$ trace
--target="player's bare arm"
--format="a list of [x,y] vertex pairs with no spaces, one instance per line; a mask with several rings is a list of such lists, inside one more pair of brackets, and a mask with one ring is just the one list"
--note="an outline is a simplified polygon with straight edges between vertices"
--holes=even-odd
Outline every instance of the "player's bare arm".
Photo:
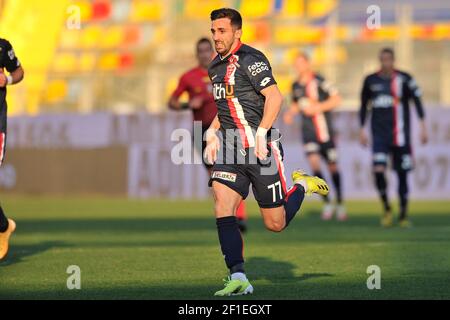
[[180,103],[178,98],[174,97],[171,97],[168,103],[169,110],[170,109],[175,110],[179,110],[183,109],[183,108]]
[[310,98],[310,104],[309,104],[303,108],[302,107],[302,111],[305,115],[309,116],[313,116],[319,113],[330,111],[338,107],[341,102],[341,98],[339,94],[338,93],[334,93],[329,96],[326,100],[320,102],[316,100],[311,100]]
[[336,94],[329,97],[329,98],[322,102],[316,102],[318,103],[312,105],[317,113],[319,113],[329,111],[338,107],[341,102],[341,98],[339,94]]
[[268,152],[267,146],[266,135],[267,131],[271,128],[279,113],[282,105],[283,98],[279,90],[277,85],[274,84],[262,90],[261,89],[261,94],[265,96],[265,100],[264,111],[262,119],[256,133],[255,146],[255,154],[260,160],[264,160],[267,156]]
[[292,101],[289,107],[283,114],[283,119],[284,123],[288,125],[292,125],[294,118],[294,117],[300,113],[300,110],[298,104],[299,103],[293,102]]
[[422,144],[427,144],[428,142],[428,132],[425,120],[423,119],[422,118],[419,122],[420,130],[420,139]]
[[369,143],[369,141],[368,136],[364,127],[361,127],[360,129],[359,136],[360,144],[365,147],[367,147]]
[[359,138],[361,145],[365,147],[368,146],[369,141],[368,136],[365,130],[365,124],[368,111],[369,101],[370,103],[369,92],[369,87],[367,79],[367,77],[364,81],[363,87],[361,93],[360,100],[361,98],[361,103],[359,112],[360,124]]
[[180,102],[178,97],[171,97],[168,104],[169,109],[176,110],[194,109],[198,109],[202,107],[204,100],[200,97],[194,97],[190,99],[188,103],[182,103]]
[[2,72],[0,72],[0,87],[4,87],[7,85],[11,85],[16,84],[22,81],[24,77],[24,70],[20,65],[17,69],[10,73],[8,75]]
[[426,144],[428,141],[428,132],[425,119],[425,114],[421,96],[421,91],[413,78],[411,78],[408,83],[408,87],[415,105],[417,114],[419,118],[420,136],[420,140],[422,144]]
[[206,132],[206,138],[207,144],[204,155],[208,162],[208,163],[213,164],[217,159],[217,154],[220,148],[220,143],[219,139],[217,135],[217,132],[220,128],[220,124],[217,114],[210,126]]

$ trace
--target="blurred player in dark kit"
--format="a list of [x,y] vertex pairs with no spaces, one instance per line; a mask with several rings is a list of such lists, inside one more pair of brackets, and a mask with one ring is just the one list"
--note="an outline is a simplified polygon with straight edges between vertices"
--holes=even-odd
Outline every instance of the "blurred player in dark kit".
[[313,71],[311,65],[309,58],[305,53],[299,53],[295,60],[295,69],[297,73],[297,78],[292,85],[292,102],[290,107],[284,114],[284,123],[291,125],[296,114],[301,114],[301,127],[303,140],[303,144],[309,164],[315,176],[323,177],[321,169],[321,158],[323,158],[327,163],[336,193],[336,207],[331,203],[328,196],[323,197],[325,204],[322,211],[322,220],[330,220],[335,212],[338,221],[343,221],[347,219],[347,214],[343,202],[341,182],[341,175],[338,169],[337,162],[337,153],[335,143],[335,133],[333,128],[331,111],[338,106],[341,100],[337,89],[321,76]]
[[379,54],[381,69],[377,72],[369,75],[365,78],[361,94],[360,123],[361,127],[360,134],[360,141],[366,147],[369,140],[364,128],[370,105],[372,115],[371,120],[371,129],[373,160],[373,170],[376,187],[383,204],[383,215],[381,221],[382,226],[387,227],[392,226],[393,222],[391,207],[387,193],[387,184],[385,174],[389,156],[392,161],[392,165],[397,174],[398,180],[398,193],[400,205],[399,224],[402,228],[412,226],[407,216],[408,192],[407,174],[413,167],[413,159],[410,128],[410,112],[409,103],[411,99],[414,101],[417,113],[420,120],[420,137],[423,144],[427,143],[428,137],[425,121],[425,116],[421,98],[421,92],[415,81],[411,75],[395,68],[394,63],[394,51],[389,48],[383,48]]
[[[7,124],[7,106],[6,97],[7,91],[6,87],[20,82],[24,76],[24,71],[10,43],[6,40],[0,38],[0,165],[2,164],[5,156],[6,146]],[[8,252],[9,244],[9,239],[16,227],[15,221],[7,218],[1,206],[0,207],[0,260],[4,258]],[[3,73],[5,68],[8,74]]]

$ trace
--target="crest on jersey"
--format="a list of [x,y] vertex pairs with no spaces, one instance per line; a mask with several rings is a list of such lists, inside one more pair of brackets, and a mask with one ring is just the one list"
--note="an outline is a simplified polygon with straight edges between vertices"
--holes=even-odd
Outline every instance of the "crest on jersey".
[[237,61],[239,60],[239,56],[235,55],[233,55],[229,58],[229,62],[227,66],[226,74],[225,79],[228,79],[228,84],[233,85],[235,84],[235,77],[234,77],[237,66]]

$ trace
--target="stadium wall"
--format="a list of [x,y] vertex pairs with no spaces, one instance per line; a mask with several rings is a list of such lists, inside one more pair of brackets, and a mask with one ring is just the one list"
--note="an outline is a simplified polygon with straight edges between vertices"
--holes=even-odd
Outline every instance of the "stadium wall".
[[[108,113],[84,115],[75,114],[27,116],[14,117],[9,120],[6,158],[0,170],[0,193],[53,194],[65,195],[84,194],[100,194],[112,196],[128,196],[132,198],[150,198],[155,197],[201,199],[209,197],[206,172],[201,164],[174,164],[171,159],[172,148],[181,142],[187,147],[191,147],[191,137],[186,135],[192,130],[192,120],[189,112],[171,112],[160,115],[151,115],[146,113],[129,115],[115,115]],[[450,194],[450,109],[436,107],[428,109],[428,123],[431,141],[425,146],[420,146],[415,116],[413,123],[414,155],[416,168],[411,176],[411,196],[418,199],[448,199]],[[359,199],[377,197],[372,183],[370,150],[360,146],[358,142],[358,120],[356,112],[344,111],[334,113],[338,147],[339,164],[343,173],[344,192],[347,198]],[[290,128],[280,122],[276,125],[282,130],[285,155],[286,174],[298,167],[308,170],[300,140],[299,122]],[[391,174],[390,192],[395,194],[396,186],[395,176]],[[190,160],[199,162],[199,155],[194,155]],[[177,138],[178,133],[185,134],[183,141]]]

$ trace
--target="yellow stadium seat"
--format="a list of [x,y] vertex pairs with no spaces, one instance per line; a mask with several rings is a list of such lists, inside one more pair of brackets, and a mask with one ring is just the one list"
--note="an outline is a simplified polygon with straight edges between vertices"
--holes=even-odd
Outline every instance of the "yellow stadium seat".
[[80,30],[74,29],[69,29],[63,28],[63,29],[59,38],[59,45],[61,49],[74,49],[79,47],[80,38],[81,34]]
[[82,72],[89,72],[93,70],[95,68],[97,59],[95,54],[91,53],[82,53],[79,59],[79,70]]
[[323,29],[316,27],[311,27],[306,25],[304,26],[276,26],[273,35],[275,43],[284,45],[301,44],[306,44],[317,43],[321,42],[324,38],[325,33],[324,33]]
[[164,5],[163,1],[159,0],[133,0],[132,4],[130,16],[130,20],[133,22],[158,21],[162,20],[163,16]]
[[71,5],[74,5],[78,7],[80,11],[80,14],[81,22],[86,22],[91,20],[92,14],[92,6],[90,1],[84,0],[79,0],[71,3]]
[[74,54],[72,53],[58,53],[54,59],[52,70],[56,72],[72,72],[77,70],[77,66],[78,60]]
[[226,2],[222,0],[186,0],[184,3],[184,16],[188,18],[199,19],[208,19],[212,10],[227,6]]
[[444,24],[440,23],[442,24],[436,24],[433,30],[431,39],[437,40],[450,39],[450,24]]
[[103,33],[99,43],[100,48],[112,48],[117,47],[121,45],[124,39],[124,30],[122,26],[110,26],[112,27],[107,28]]
[[283,95],[283,96],[287,96],[291,94],[290,93],[292,82],[292,78],[287,74],[275,74],[275,79],[276,77],[278,87]]
[[412,25],[409,31],[410,36],[414,38],[415,39],[425,39],[428,33],[429,33],[429,29],[421,25]]
[[241,40],[245,43],[252,43],[256,41],[257,39],[257,32],[255,24],[254,24],[250,22],[243,24],[242,32],[243,31]]
[[248,19],[252,19],[265,17],[271,14],[274,6],[274,0],[242,0],[241,3],[240,11],[243,16]]
[[155,27],[154,31],[150,40],[150,43],[148,44],[156,45],[166,40],[168,36],[167,33],[167,28],[164,26],[157,26],[159,27]]
[[111,52],[112,53],[107,53],[102,55],[99,60],[99,67],[101,70],[108,71],[114,70],[118,68],[119,64],[119,56],[117,53]]
[[312,1],[308,1],[307,4],[307,13],[308,17],[313,19],[318,18],[320,18],[329,14],[336,8],[337,2],[336,0],[316,0]]
[[336,32],[336,36],[338,40],[348,40],[351,34],[350,29],[348,26],[338,26]]
[[312,59],[313,64],[317,66],[322,65],[327,62],[338,63],[345,63],[347,60],[347,52],[345,48],[341,46],[337,47],[335,51],[331,52],[332,53],[328,52],[326,48],[322,46],[320,46],[315,48]]
[[82,32],[80,40],[80,47],[83,48],[93,48],[97,47],[100,41],[103,36],[103,27],[99,25],[89,25],[82,29]]
[[374,30],[372,34],[372,40],[377,41],[397,40],[399,37],[400,31],[398,26],[384,26],[379,29]]
[[281,8],[280,15],[285,18],[296,18],[303,17],[305,13],[305,10],[304,1],[294,0],[284,0],[283,3],[283,7]]
[[64,80],[52,80],[47,86],[45,92],[45,96],[44,98],[47,103],[56,103],[62,100],[67,94],[68,89],[67,82]]
[[271,32],[270,27],[266,21],[260,21],[258,22],[248,22],[244,24],[243,25],[243,32],[242,41],[246,43],[261,42],[266,42],[270,40]]

